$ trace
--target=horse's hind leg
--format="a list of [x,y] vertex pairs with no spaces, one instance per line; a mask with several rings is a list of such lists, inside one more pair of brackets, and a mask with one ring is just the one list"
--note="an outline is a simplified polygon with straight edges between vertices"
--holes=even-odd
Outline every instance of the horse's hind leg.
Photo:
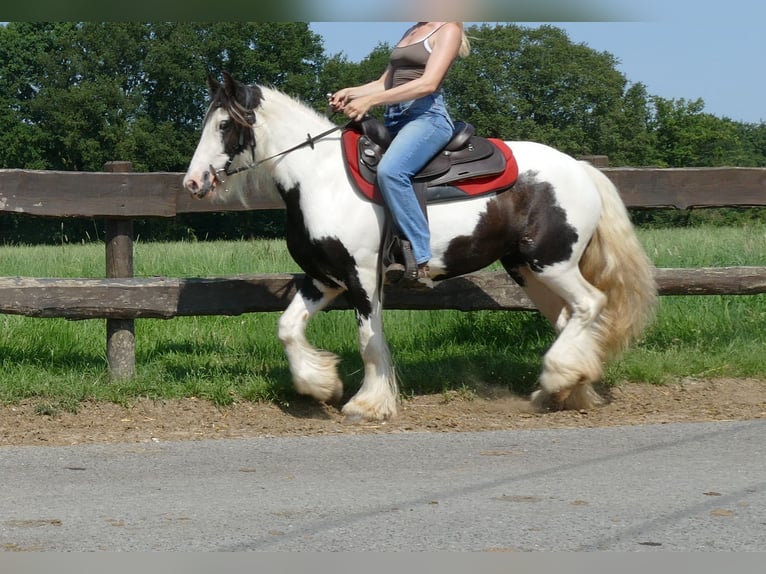
[[[606,301],[605,295],[585,280],[576,265],[553,266],[534,275],[538,283],[537,288],[545,287],[552,291],[548,301],[555,301],[557,296],[565,303],[554,322],[558,336],[544,357],[539,383],[540,389],[532,395],[533,403],[539,408],[551,407],[558,408],[589,408],[602,401],[591,385],[599,380],[603,373],[604,354],[596,336],[596,324]],[[552,305],[547,312],[556,308]]]
[[523,289],[536,308],[554,327],[558,334],[562,331],[569,317],[569,310],[562,298],[538,279],[537,274],[531,271],[528,267],[516,268],[507,265],[501,260],[506,270]]
[[304,336],[308,321],[318,312],[327,306],[342,290],[330,288],[318,282],[306,277],[295,296],[279,319],[278,330],[279,338],[283,345],[296,390],[300,393],[311,396],[322,402],[337,402],[342,398],[343,386],[337,372],[338,357],[333,353],[313,347]]

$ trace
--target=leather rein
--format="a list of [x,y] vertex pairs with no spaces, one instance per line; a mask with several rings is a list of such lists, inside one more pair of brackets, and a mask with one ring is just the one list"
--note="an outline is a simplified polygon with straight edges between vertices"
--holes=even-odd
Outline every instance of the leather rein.
[[[231,170],[230,168],[234,158],[230,157],[223,168],[217,169],[210,165],[210,171],[213,176],[214,181],[218,181],[223,186],[226,180],[220,175],[222,174],[226,177],[230,177],[236,174],[255,168],[268,161],[287,154],[307,146],[313,150],[316,142],[336,131],[344,129],[350,125],[351,121],[345,124],[333,127],[315,136],[308,134],[306,140],[290,148],[266,158],[255,162],[255,142],[251,146],[252,162],[244,166]],[[240,136],[240,144],[244,143],[242,133]],[[249,129],[253,129],[254,122],[249,124]],[[330,119],[335,116],[334,112]]]

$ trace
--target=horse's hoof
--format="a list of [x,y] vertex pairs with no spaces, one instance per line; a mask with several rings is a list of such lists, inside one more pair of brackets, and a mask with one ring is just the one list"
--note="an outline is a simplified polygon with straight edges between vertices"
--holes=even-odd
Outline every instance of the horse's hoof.
[[395,407],[391,408],[366,408],[361,403],[349,402],[341,409],[343,416],[343,422],[348,424],[375,423],[390,420],[396,416],[396,411]]

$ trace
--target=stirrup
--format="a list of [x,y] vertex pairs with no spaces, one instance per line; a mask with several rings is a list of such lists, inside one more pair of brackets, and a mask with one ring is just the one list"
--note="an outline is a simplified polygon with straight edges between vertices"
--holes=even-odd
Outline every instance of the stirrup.
[[402,282],[412,281],[417,279],[417,266],[411,246],[410,241],[398,237],[398,241],[400,249],[399,254],[404,263],[403,264],[395,261],[387,265],[384,270],[384,284],[396,284]]
[[404,272],[401,281],[413,281],[417,280],[418,274],[418,266],[416,262],[410,241],[402,239],[401,242],[401,250],[404,263]]
[[401,286],[412,289],[425,290],[433,289],[434,285],[430,275],[430,269],[428,264],[424,263],[416,266],[413,274],[409,274],[402,278],[399,283]]
[[[414,256],[412,256],[412,266],[405,268],[403,276],[399,281],[399,285],[408,289],[414,289],[426,291],[434,288],[434,283],[431,277],[431,270],[427,263],[416,264]],[[409,255],[412,255],[411,250]]]
[[411,244],[408,240],[402,239],[400,240],[401,254],[404,264],[394,262],[388,265],[384,271],[384,284],[398,284],[406,288],[425,289],[429,289],[433,288],[433,282],[430,276],[430,270],[427,263],[419,265],[416,262]]

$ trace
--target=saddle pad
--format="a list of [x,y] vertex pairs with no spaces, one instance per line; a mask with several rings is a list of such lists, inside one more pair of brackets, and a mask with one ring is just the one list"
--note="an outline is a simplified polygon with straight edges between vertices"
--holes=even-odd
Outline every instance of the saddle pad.
[[[491,143],[499,149],[506,159],[506,168],[502,173],[477,177],[467,177],[466,179],[450,183],[451,187],[461,190],[465,199],[491,193],[506,190],[514,184],[518,176],[518,166],[511,149],[500,139],[488,138]],[[362,134],[352,130],[344,130],[342,137],[342,146],[345,165],[351,181],[362,195],[374,202],[383,205],[383,198],[377,186],[363,175],[358,161],[358,141]],[[460,199],[453,194],[452,199]]]

